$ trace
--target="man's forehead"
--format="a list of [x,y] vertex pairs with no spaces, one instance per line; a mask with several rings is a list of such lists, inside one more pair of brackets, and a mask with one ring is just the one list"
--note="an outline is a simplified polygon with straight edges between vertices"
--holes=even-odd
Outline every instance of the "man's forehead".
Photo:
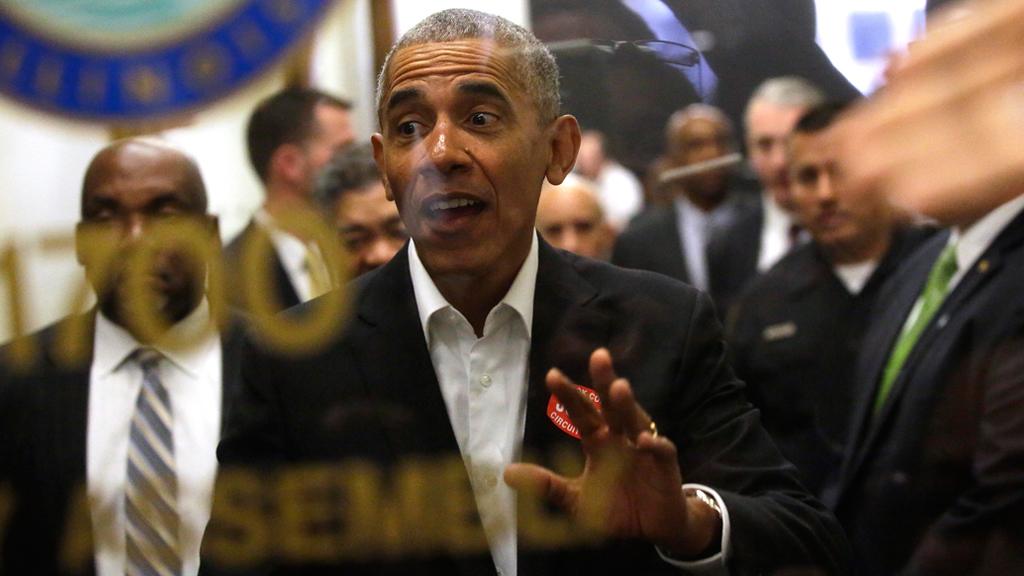
[[106,198],[111,199],[144,201],[155,196],[173,195],[193,201],[198,201],[195,183],[191,179],[188,173],[171,161],[129,165],[116,165],[92,181],[84,190],[86,199]]
[[769,102],[756,102],[751,108],[747,118],[748,129],[759,130],[790,129],[804,112],[806,108],[799,106],[790,106],[777,104]]
[[835,149],[830,145],[830,141],[824,131],[807,133],[803,132],[793,133],[788,140],[790,154],[794,161],[821,163],[834,160],[836,156]]
[[718,134],[724,132],[727,128],[719,120],[706,116],[696,116],[689,119],[680,125],[676,133],[679,138],[688,138],[696,136],[703,136],[709,133]]
[[507,92],[520,87],[514,67],[514,51],[489,39],[478,38],[420,44],[404,47],[395,52],[389,67],[389,81],[386,85],[385,104],[391,92],[416,81],[439,77],[443,77],[454,80],[471,75],[492,80]]

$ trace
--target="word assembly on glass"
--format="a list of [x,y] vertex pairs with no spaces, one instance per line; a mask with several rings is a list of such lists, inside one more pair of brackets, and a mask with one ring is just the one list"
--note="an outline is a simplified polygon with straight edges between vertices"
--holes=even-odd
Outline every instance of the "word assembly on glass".
[[[428,556],[444,553],[457,556],[482,554],[488,550],[486,532],[503,528],[483,525],[477,512],[464,461],[456,456],[428,459],[408,459],[386,468],[363,461],[347,461],[330,464],[291,465],[280,469],[228,467],[219,470],[211,518],[204,537],[202,561],[233,569],[243,569],[267,563],[339,563]],[[517,528],[519,547],[533,550],[549,550],[593,546],[608,537],[605,521],[613,501],[612,491],[622,479],[626,453],[614,451],[603,458],[572,517],[549,507],[541,494],[519,492],[517,499]],[[91,561],[94,543],[91,539],[89,504],[84,488],[70,499],[59,553],[62,567],[71,573]],[[10,490],[0,486],[0,538],[17,505]],[[583,468],[579,454],[566,451],[553,454],[551,463],[560,470]]]

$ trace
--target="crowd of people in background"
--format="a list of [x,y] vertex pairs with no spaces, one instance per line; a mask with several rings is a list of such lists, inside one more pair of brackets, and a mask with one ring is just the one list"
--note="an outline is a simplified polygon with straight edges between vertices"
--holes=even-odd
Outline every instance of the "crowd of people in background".
[[[709,103],[686,104],[668,118],[661,153],[644,174],[635,174],[607,154],[604,134],[547,111],[545,98],[508,88],[499,56],[456,65],[424,50],[443,45],[482,55],[492,48],[472,32],[446,36],[443,25],[483,26],[508,47],[533,51],[535,42],[497,21],[459,10],[433,17],[399,43],[381,80],[380,133],[368,144],[355,143],[350,101],[310,88],[287,88],[265,99],[252,113],[246,135],[252,167],[264,185],[265,201],[246,228],[223,248],[226,294],[233,310],[213,332],[204,329],[216,311],[203,276],[174,250],[158,251],[149,281],[168,332],[195,344],[178,350],[148,343],[126,315],[150,305],[125,281],[129,262],[112,255],[140,246],[157,221],[187,219],[217,243],[217,217],[208,214],[203,180],[188,154],[145,137],[115,142],[96,155],[83,180],[78,256],[98,296],[98,309],[31,336],[51,347],[78,322],[94,342],[83,365],[69,368],[47,352],[28,373],[0,370],[0,479],[34,507],[13,507],[3,536],[2,573],[61,573],[58,549],[76,488],[84,484],[96,572],[195,574],[214,499],[218,443],[222,462],[271,469],[282,462],[316,462],[354,455],[378,460],[382,442],[411,457],[450,450],[463,456],[487,537],[484,564],[491,573],[546,573],[565,558],[525,556],[502,526],[515,520],[509,486],[548,492],[551,505],[575,512],[577,480],[513,463],[524,447],[549,446],[525,397],[566,405],[590,466],[609,434],[635,453],[626,477],[639,484],[648,477],[683,486],[682,498],[624,490],[639,525],[612,522],[613,535],[639,541],[657,554],[601,547],[595,559],[626,558],[652,570],[731,570],[744,573],[792,566],[869,575],[1011,574],[1024,569],[1024,189],[1019,133],[1024,127],[1020,46],[1021,3],[1003,1],[964,20],[935,25],[933,35],[890,69],[891,85],[863,101],[838,101],[798,76],[768,78],[750,92],[740,127]],[[277,359],[243,336],[248,314],[313,311],[318,298],[336,290],[352,291],[354,325],[307,359]],[[252,251],[263,255],[270,293],[250,292]],[[360,378],[402,380],[379,391],[331,387]],[[476,134],[493,124],[533,137],[531,144]],[[412,408],[422,408],[447,435],[410,427]],[[496,219],[466,243],[455,238],[493,211]],[[396,403],[380,416],[362,395],[379,394]],[[578,398],[577,382],[601,397],[600,411]],[[85,241],[92,230],[108,231],[106,252]],[[476,82],[455,88],[437,80],[471,73]],[[962,93],[936,94],[958,72]],[[499,399],[487,396],[495,380],[512,389]],[[853,554],[835,540],[837,518]],[[425,125],[434,121],[447,132],[428,136]],[[431,557],[426,572],[452,567]],[[485,181],[496,189],[492,198],[475,190]],[[420,190],[441,181],[442,195]],[[968,55],[989,64],[975,71]]]

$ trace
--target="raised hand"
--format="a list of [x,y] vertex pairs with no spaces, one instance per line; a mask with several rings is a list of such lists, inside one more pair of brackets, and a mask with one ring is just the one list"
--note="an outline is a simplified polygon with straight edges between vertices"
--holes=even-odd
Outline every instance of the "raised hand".
[[557,369],[551,369],[546,376],[546,385],[565,407],[579,431],[586,460],[583,473],[575,478],[568,478],[533,464],[511,464],[505,472],[505,480],[513,488],[540,495],[575,517],[596,513],[603,515],[598,521],[612,537],[646,539],[673,556],[685,558],[716,551],[721,528],[718,513],[696,498],[687,498],[684,494],[675,445],[668,438],[659,435],[652,419],[636,401],[628,380],[616,376],[609,351],[602,348],[592,353],[589,364],[590,380],[601,399],[602,411],[580,393],[575,384]]

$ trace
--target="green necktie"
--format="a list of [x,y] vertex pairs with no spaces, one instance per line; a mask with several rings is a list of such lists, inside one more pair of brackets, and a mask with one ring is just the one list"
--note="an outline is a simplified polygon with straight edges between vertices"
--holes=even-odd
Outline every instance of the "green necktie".
[[903,330],[891,352],[883,374],[882,380],[877,392],[874,405],[874,414],[878,413],[884,405],[888,395],[907,358],[921,335],[944,300],[951,280],[958,270],[955,244],[950,244],[943,251],[931,270],[924,288],[918,299],[919,312],[914,322]]

